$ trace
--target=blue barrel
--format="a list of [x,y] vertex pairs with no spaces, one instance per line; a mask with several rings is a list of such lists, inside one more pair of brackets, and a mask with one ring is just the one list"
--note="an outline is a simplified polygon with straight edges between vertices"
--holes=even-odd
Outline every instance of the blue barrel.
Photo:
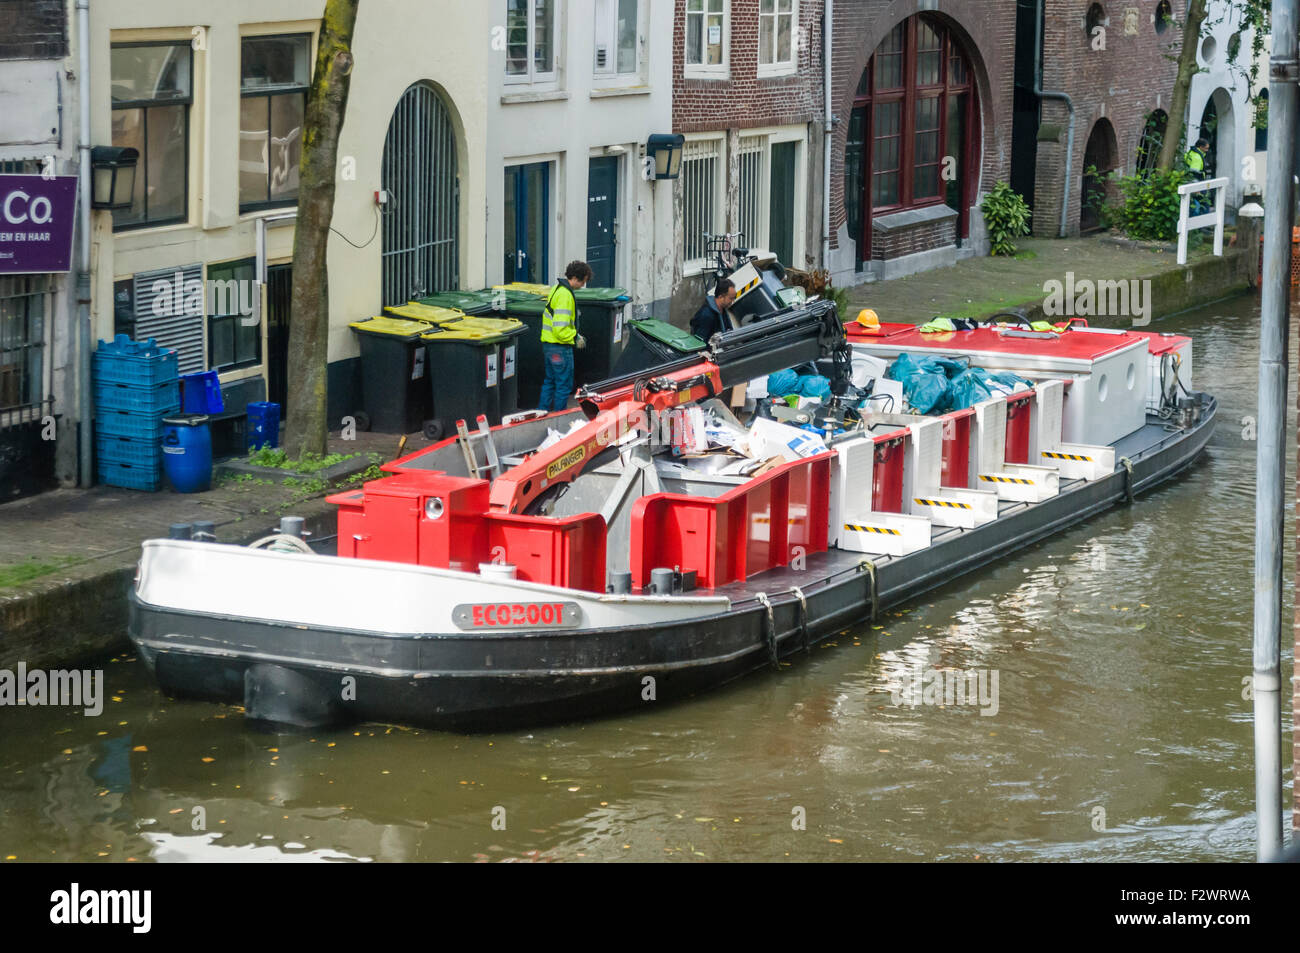
[[207,415],[191,415],[165,418],[162,443],[164,470],[169,481],[177,492],[184,493],[202,492],[210,489],[213,472],[212,444]]
[[247,449],[251,452],[267,447],[278,448],[280,416],[280,404],[273,402],[250,402],[247,406]]

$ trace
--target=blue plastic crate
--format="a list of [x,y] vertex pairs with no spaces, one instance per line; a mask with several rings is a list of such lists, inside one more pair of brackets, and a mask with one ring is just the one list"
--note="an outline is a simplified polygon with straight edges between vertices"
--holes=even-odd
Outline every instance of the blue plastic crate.
[[114,436],[157,440],[161,439],[164,430],[163,413],[143,413],[127,411],[119,411],[100,406],[96,408],[95,424],[96,432]]
[[180,409],[180,390],[178,378],[151,385],[131,385],[113,382],[95,381],[93,392],[96,406],[112,410],[123,410],[154,414],[171,414]]
[[97,381],[149,386],[178,378],[178,352],[174,349],[160,347],[152,338],[142,342],[133,341],[125,335],[119,334],[114,342],[99,341],[98,349],[92,356],[93,378]]
[[102,462],[155,467],[161,465],[161,441],[157,439],[117,436],[100,432],[95,435],[97,459]]
[[158,491],[162,484],[162,465],[154,466],[131,464],[123,464],[100,461],[97,470],[97,477],[100,483],[123,488],[151,491]]

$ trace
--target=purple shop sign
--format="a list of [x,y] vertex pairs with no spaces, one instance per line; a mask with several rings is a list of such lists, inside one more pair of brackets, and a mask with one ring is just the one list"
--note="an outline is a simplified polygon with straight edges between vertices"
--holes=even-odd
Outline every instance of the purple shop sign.
[[0,274],[56,273],[70,271],[76,209],[78,180],[77,176],[0,175]]

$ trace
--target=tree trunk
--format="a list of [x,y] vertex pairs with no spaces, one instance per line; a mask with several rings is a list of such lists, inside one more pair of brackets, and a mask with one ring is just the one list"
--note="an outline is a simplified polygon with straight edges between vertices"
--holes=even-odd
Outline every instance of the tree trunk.
[[1182,47],[1178,59],[1177,75],[1173,89],[1164,141],[1162,145],[1157,164],[1159,169],[1168,171],[1174,168],[1180,156],[1180,146],[1183,136],[1191,83],[1194,76],[1198,71],[1197,56],[1201,38],[1201,27],[1207,15],[1207,0],[1192,0],[1183,29]]
[[327,441],[327,350],[329,323],[327,249],[334,202],[338,144],[348,96],[353,62],[351,46],[359,0],[326,0],[313,79],[308,95],[303,132],[298,210],[294,242],[287,372],[287,413],[285,447],[289,456],[296,459],[306,452],[325,454]]

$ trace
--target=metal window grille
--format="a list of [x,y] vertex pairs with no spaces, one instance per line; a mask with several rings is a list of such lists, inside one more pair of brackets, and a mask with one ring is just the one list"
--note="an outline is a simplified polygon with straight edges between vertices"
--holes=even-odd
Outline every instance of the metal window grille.
[[178,352],[178,370],[183,374],[205,370],[204,329],[206,304],[202,282],[203,268],[201,262],[176,268],[139,273],[133,276],[133,298],[135,305],[135,339],[142,341],[152,338],[162,347],[175,348]]
[[449,111],[436,91],[423,83],[407,88],[390,121],[383,158],[383,187],[390,193],[390,205],[383,217],[383,305],[397,305],[429,293],[458,288],[458,184],[455,134]]
[[683,148],[681,176],[683,195],[684,250],[683,258],[686,263],[698,262],[706,258],[706,235],[717,232],[719,191],[717,179],[721,160],[721,139],[688,141]]
[[0,429],[39,419],[53,406],[53,397],[45,395],[46,361],[45,331],[53,302],[53,278],[47,275],[0,276]]
[[767,235],[765,210],[767,189],[767,163],[768,143],[766,137],[760,136],[740,137],[738,148],[738,191],[737,229],[743,236],[748,247],[766,247]]

